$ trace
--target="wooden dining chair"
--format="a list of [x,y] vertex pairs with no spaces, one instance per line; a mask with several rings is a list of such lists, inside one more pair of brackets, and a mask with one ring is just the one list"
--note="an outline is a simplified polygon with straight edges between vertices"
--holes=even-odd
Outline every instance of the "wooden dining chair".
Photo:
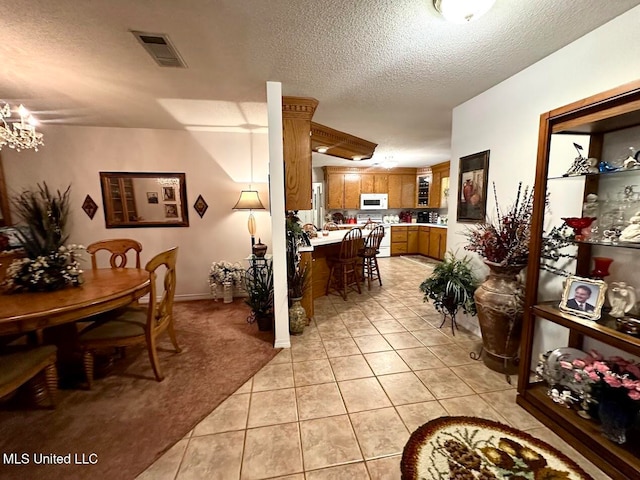
[[[32,383],[32,392],[38,405],[42,405],[45,391],[51,408],[55,407],[58,377],[56,368],[57,348],[52,345],[33,347],[25,345],[18,346],[5,346],[0,353],[0,398],[16,390],[28,382]],[[37,382],[44,371],[45,382],[44,393],[42,387],[42,382]]]
[[311,223],[307,223],[302,226],[302,230],[307,234],[309,238],[314,238],[318,236],[318,233],[316,227]]
[[135,251],[135,268],[140,268],[141,264],[140,259],[140,253],[142,250],[142,246],[138,241],[131,239],[110,239],[95,242],[87,246],[86,250],[91,256],[92,268],[97,270],[97,260],[96,256],[97,252],[104,250],[110,253],[109,261],[111,268],[125,268],[127,264],[127,253],[132,250]]
[[[89,389],[92,389],[94,372],[94,352],[99,349],[126,347],[137,344],[146,344],[150,361],[157,381],[162,381],[164,377],[161,372],[157,354],[157,338],[166,330],[177,354],[182,350],[178,345],[174,328],[174,322],[172,309],[176,286],[176,263],[178,246],[154,256],[145,266],[150,275],[150,289],[149,302],[147,306],[131,306],[115,314],[115,318],[111,318],[105,321],[96,322],[81,333],[79,341],[82,352],[84,369]],[[161,267],[165,267],[162,282],[163,287],[160,292],[156,285],[156,280],[159,276],[157,272]],[[158,301],[158,293],[162,295]]]
[[381,278],[378,266],[377,257],[381,242],[385,234],[383,225],[378,225],[370,232],[364,243],[364,247],[358,254],[362,259],[362,275],[367,281],[368,290],[371,290],[371,282],[378,279],[379,285],[382,286]]
[[355,285],[358,293],[362,293],[360,287],[360,268],[358,268],[358,254],[362,247],[362,234],[361,229],[356,227],[348,231],[341,242],[338,256],[327,258],[330,267],[330,271],[325,294],[328,295],[333,287],[342,297],[346,301],[347,299],[347,288],[352,285]]
[[324,230],[330,231],[334,231],[339,230],[339,226],[336,223],[332,222],[328,222],[324,224],[323,229]]

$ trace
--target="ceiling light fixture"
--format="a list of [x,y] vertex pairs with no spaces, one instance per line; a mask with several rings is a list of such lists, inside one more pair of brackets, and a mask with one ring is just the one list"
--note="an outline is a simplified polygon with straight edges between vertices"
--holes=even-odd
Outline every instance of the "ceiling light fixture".
[[37,152],[39,146],[43,145],[43,134],[36,131],[35,127],[38,123],[35,119],[23,105],[18,106],[17,112],[21,120],[10,124],[6,121],[11,117],[11,107],[5,102],[4,105],[0,110],[0,150],[6,145],[18,151],[32,148]]
[[496,0],[433,0],[434,8],[447,20],[454,23],[464,23],[469,22],[478,18],[488,11],[494,4]]
[[364,158],[361,156],[353,156],[352,159],[354,161],[360,161]]
[[322,146],[324,147],[319,147],[317,148],[317,152],[322,153],[326,153],[328,151],[328,147],[326,147]]

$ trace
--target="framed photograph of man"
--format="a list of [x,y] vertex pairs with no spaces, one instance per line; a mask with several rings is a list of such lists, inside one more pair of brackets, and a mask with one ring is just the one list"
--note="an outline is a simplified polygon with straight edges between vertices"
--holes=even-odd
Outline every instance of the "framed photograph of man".
[[573,315],[593,320],[598,320],[601,315],[601,311],[605,298],[605,293],[607,286],[605,282],[601,280],[597,280],[575,276],[571,276],[567,278],[562,299],[560,303],[560,309]]

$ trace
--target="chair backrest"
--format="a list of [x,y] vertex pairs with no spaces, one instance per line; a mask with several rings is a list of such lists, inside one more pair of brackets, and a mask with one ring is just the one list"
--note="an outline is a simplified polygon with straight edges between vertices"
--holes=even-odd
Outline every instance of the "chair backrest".
[[376,228],[379,224],[370,220],[369,220],[364,224],[363,229],[366,230],[372,230]]
[[313,238],[317,236],[317,230],[315,226],[311,223],[307,223],[302,226],[302,230],[307,233],[310,238]]
[[379,249],[382,240],[385,234],[383,225],[377,225],[371,232],[368,236],[365,242],[365,250],[367,254],[375,254]]
[[[176,286],[176,264],[178,247],[174,247],[166,251],[162,252],[154,257],[146,264],[145,269],[149,272],[150,278],[150,289],[148,309],[147,328],[151,330],[163,328],[171,319]],[[158,276],[157,270],[164,265],[163,291],[158,299],[159,292],[156,283]]]
[[136,262],[135,268],[140,268],[140,253],[142,250],[142,246],[138,241],[131,239],[111,239],[91,243],[86,249],[91,256],[92,268],[96,270],[97,264],[96,253],[102,250],[106,250],[111,254],[110,259],[111,268],[125,268],[127,263],[127,252],[131,250],[135,250]]
[[323,230],[332,231],[339,230],[339,228],[337,224],[333,222],[328,222],[324,224],[323,229]]
[[362,249],[362,233],[360,228],[353,228],[347,232],[341,243],[339,258],[341,260],[345,260],[356,259],[360,250]]

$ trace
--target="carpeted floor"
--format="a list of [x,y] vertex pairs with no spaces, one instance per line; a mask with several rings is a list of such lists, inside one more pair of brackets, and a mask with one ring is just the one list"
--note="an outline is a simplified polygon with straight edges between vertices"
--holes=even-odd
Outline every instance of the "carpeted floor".
[[231,304],[209,301],[197,301],[174,304],[178,341],[184,352],[175,355],[167,338],[162,336],[160,361],[166,379],[160,383],[155,381],[145,348],[131,348],[124,359],[119,361],[109,375],[96,381],[93,391],[63,390],[59,393],[57,407],[55,411],[14,409],[9,402],[0,407],[0,453],[37,453],[67,455],[98,454],[96,465],[12,465],[0,464],[0,478],[45,479],[133,479],[170,447],[187,433],[219,404],[248,380],[280,351],[273,348],[273,332],[258,332],[257,325],[245,323],[249,310],[239,298]]

